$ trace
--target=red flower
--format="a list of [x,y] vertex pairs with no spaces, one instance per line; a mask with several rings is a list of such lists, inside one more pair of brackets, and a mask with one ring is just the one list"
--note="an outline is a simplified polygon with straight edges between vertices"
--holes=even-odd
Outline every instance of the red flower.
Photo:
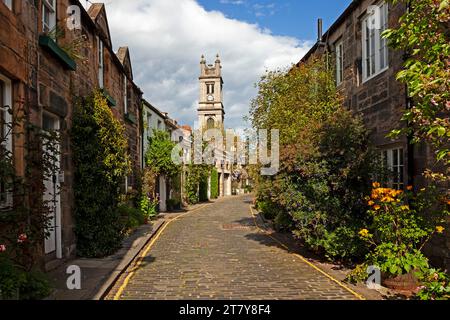
[[23,243],[28,239],[26,234],[22,234],[20,235],[19,235],[18,239],[18,243]]
[[5,252],[6,252],[6,245],[0,245],[0,253]]

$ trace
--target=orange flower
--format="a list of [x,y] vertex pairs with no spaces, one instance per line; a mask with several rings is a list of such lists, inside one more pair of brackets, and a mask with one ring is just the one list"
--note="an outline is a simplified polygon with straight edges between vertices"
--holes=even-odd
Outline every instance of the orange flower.
[[407,186],[407,190],[410,191],[414,190],[413,189],[413,186]]
[[380,188],[381,185],[379,184],[381,183],[375,182],[373,184],[373,188]]
[[381,208],[381,206],[379,205],[375,205],[374,208],[376,211],[380,210]]

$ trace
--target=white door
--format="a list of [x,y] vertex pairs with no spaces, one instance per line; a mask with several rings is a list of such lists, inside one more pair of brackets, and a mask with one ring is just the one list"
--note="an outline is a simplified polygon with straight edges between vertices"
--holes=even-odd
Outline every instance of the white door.
[[[59,143],[55,142],[55,146],[50,150],[50,148],[44,144],[43,151],[55,158],[52,167],[54,167],[51,174],[50,173],[46,174],[44,182],[45,186],[44,200],[50,208],[50,217],[49,226],[46,231],[49,233],[49,237],[45,239],[45,253],[48,254],[55,252],[58,259],[62,258],[61,231],[61,215],[60,192],[59,174],[60,166]],[[46,114],[43,114],[43,129],[46,131],[58,131],[60,128],[59,119]]]

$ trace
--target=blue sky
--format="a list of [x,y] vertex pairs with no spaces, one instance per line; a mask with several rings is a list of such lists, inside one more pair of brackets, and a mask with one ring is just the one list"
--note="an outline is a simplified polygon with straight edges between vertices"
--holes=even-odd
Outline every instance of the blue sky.
[[260,27],[269,29],[276,35],[292,36],[302,40],[315,40],[317,35],[317,18],[323,18],[324,22],[324,31],[331,25],[352,1],[350,0],[249,0],[199,0],[199,2],[206,10],[215,10],[223,12],[227,17],[251,23],[257,23]]

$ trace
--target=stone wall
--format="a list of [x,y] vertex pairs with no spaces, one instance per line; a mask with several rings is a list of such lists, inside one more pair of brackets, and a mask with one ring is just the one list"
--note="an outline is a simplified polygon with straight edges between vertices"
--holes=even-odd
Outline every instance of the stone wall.
[[[61,170],[64,174],[64,181],[61,185],[62,237],[63,257],[70,257],[75,254],[76,242],[74,231],[75,222],[73,218],[73,169],[70,136],[73,108],[76,98],[91,93],[93,89],[98,88],[98,65],[96,35],[100,33],[97,26],[82,8],[82,30],[75,33],[66,30],[65,36],[57,40],[58,44],[66,44],[82,34],[87,38],[82,50],[83,60],[77,60],[77,71],[68,70],[59,59],[39,45],[39,36],[42,31],[40,13],[41,1],[15,1],[12,12],[0,1],[0,19],[2,23],[0,30],[0,73],[12,80],[14,110],[24,110],[33,125],[42,127],[42,116],[44,112],[59,119],[61,131]],[[126,127],[130,153],[135,171],[140,169],[140,110],[142,92],[134,83],[131,74],[127,73],[129,94],[128,111],[134,115],[135,123],[125,120],[124,109],[123,77],[125,69],[109,45],[109,40],[105,38],[105,88],[117,103],[112,109],[114,114]],[[15,165],[19,173],[23,173],[25,166],[25,155],[23,151],[23,136],[13,139]],[[57,16],[58,24],[64,26],[67,5],[75,4],[80,5],[78,1],[68,0],[58,1]],[[137,179],[131,178],[132,187],[136,188]],[[46,260],[54,259],[54,255],[47,255]]]

